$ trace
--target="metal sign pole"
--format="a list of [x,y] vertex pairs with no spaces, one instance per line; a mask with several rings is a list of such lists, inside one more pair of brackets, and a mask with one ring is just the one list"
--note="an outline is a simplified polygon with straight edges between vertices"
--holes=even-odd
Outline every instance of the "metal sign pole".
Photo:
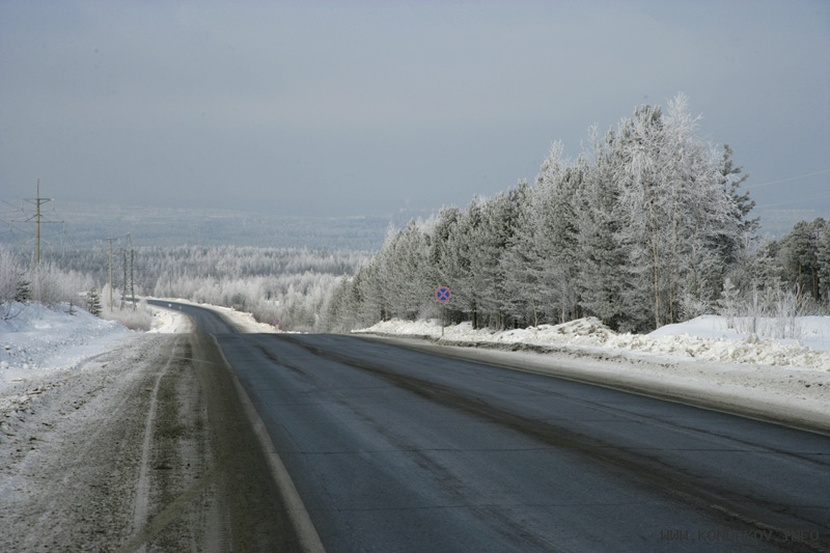
[[441,338],[445,337],[444,336],[444,330],[446,323],[446,311],[445,307],[446,303],[450,300],[452,294],[448,286],[439,286],[435,292],[435,296],[440,305],[441,315]]

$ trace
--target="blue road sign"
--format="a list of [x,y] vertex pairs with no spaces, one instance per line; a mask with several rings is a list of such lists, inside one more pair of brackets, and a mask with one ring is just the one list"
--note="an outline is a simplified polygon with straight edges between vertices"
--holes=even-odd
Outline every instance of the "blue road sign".
[[450,299],[452,294],[448,286],[440,286],[435,293],[436,298],[439,303],[443,304],[447,303]]

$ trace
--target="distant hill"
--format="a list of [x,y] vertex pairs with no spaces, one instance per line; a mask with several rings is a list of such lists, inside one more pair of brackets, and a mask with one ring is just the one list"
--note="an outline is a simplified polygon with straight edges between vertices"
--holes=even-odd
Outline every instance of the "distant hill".
[[[381,247],[390,224],[399,225],[405,224],[406,220],[402,215],[383,217],[308,217],[272,216],[267,214],[224,210],[167,208],[132,206],[50,202],[47,210],[43,212],[42,245],[44,252],[65,249],[82,249],[104,243],[111,235],[123,245],[129,233],[135,246],[216,245],[230,245],[287,248],[375,251]],[[35,229],[33,207],[28,205],[25,212],[5,201],[0,210],[0,242],[21,246],[35,243]]]
[[[119,246],[124,245],[129,233],[135,246],[226,245],[327,250],[377,251],[382,246],[390,226],[401,228],[412,218],[427,218],[429,214],[403,211],[387,216],[322,217],[278,216],[259,213],[226,210],[167,208],[139,206],[105,205],[56,201],[44,205],[42,230],[43,253],[103,246],[110,236],[118,240]],[[35,233],[33,206],[27,204],[24,211],[19,205],[0,199],[0,242],[34,249]],[[823,215],[813,210],[757,210],[752,214],[761,218],[760,234],[778,238],[788,233],[797,221],[811,220]]]

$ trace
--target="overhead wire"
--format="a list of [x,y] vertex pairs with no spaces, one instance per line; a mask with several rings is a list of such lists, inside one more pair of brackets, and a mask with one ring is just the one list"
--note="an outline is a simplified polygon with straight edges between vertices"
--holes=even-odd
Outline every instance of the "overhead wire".
[[824,174],[830,173],[830,169],[826,169],[811,173],[789,177],[782,179],[756,184],[748,184],[743,187],[747,189],[752,189],[759,188],[775,184],[790,182]]

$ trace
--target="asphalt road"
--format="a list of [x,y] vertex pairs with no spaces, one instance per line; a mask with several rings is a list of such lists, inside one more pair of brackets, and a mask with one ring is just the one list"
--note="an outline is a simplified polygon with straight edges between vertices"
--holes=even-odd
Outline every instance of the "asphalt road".
[[482,551],[830,551],[830,437],[605,388],[430,354],[345,335],[233,334],[218,320],[196,308],[181,306],[212,333],[257,410],[327,551]]

